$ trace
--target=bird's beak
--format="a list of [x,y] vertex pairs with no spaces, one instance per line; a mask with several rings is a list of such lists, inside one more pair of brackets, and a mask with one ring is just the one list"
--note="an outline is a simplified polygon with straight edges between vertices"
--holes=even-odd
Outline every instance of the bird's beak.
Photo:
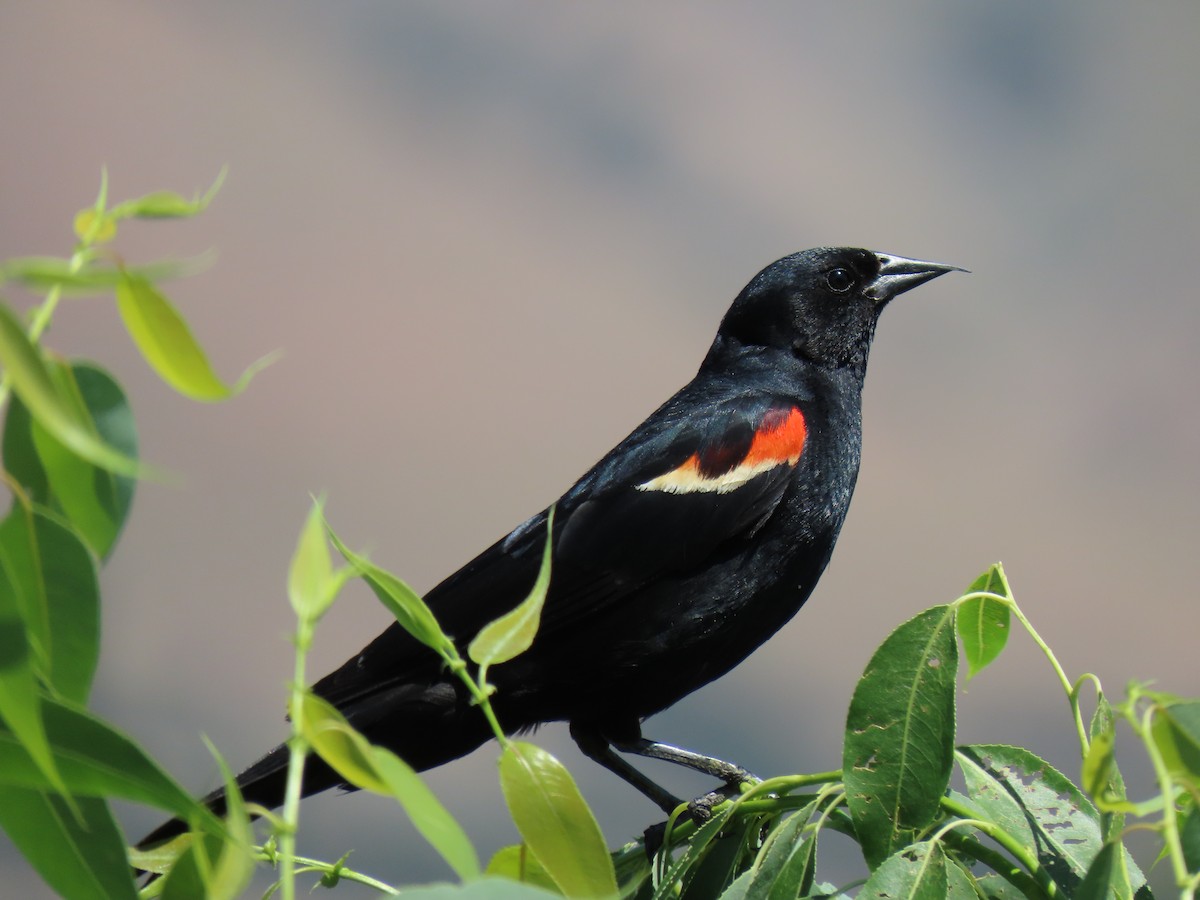
[[916,287],[950,271],[969,271],[960,267],[886,254],[876,253],[880,266],[879,274],[866,287],[864,291],[865,297],[883,303],[904,292]]

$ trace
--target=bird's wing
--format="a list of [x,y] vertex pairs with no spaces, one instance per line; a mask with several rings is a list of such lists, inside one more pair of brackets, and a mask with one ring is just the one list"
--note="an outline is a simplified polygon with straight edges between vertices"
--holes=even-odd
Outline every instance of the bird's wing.
[[[551,577],[538,636],[539,641],[579,626],[657,577],[687,570],[756,531],[774,511],[801,456],[806,438],[805,419],[795,399],[738,396],[700,408],[678,394],[585,475],[557,504]],[[537,577],[546,538],[547,513],[543,510],[430,591],[425,599],[444,629],[463,648],[484,625],[515,607],[527,594]],[[384,688],[411,680],[440,678],[440,663],[434,654],[393,624],[359,655],[315,685],[316,692],[338,706],[356,702]]]

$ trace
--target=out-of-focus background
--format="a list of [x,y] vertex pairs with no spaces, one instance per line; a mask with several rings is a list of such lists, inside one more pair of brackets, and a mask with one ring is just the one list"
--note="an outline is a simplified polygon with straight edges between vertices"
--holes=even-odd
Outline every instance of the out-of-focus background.
[[[68,252],[72,214],[93,199],[104,164],[115,200],[162,188],[203,189],[226,163],[231,173],[216,203],[196,222],[125,226],[117,247],[132,260],[218,248],[218,265],[170,291],[227,377],[276,347],[286,354],[232,403],[201,408],[174,395],[147,371],[105,301],[72,302],[60,310],[51,344],[108,365],[131,393],[146,460],[184,476],[183,485],[142,484],[123,543],[104,573],[105,633],[96,704],[197,792],[219,781],[201,733],[240,767],[284,735],[282,711],[291,655],[284,574],[311,492],[325,492],[330,519],[346,538],[424,590],[553,498],[694,372],[730,299],[761,266],[795,249],[847,243],[971,267],[904,297],[885,313],[867,381],[863,475],[832,566],[803,614],[735,673],[648,723],[647,734],[736,760],[762,775],[836,768],[846,703],[869,654],[891,628],[926,606],[952,599],[991,561],[1003,558],[1019,599],[1072,675],[1094,670],[1114,695],[1135,677],[1179,693],[1199,694],[1194,560],[1200,537],[1199,355],[1200,133],[1200,7],[1192,3],[921,3],[693,5],[386,2],[14,2],[0,10],[0,256]],[[960,698],[962,740],[1020,742],[1078,775],[1064,699],[1032,642],[1017,634],[1007,654]],[[388,801],[333,795],[305,805],[302,848],[396,881],[433,880],[448,875]],[[515,838],[495,787],[493,746],[429,776],[486,852]],[[653,806],[576,753],[561,726],[537,736],[571,766],[614,846],[657,819]],[[343,661],[388,622],[366,591],[356,587],[326,619],[311,664],[316,675]],[[0,840],[0,880],[7,896],[41,897],[45,890],[6,842]],[[151,810],[121,810],[131,839],[158,820]],[[682,793],[707,783],[651,769]]]

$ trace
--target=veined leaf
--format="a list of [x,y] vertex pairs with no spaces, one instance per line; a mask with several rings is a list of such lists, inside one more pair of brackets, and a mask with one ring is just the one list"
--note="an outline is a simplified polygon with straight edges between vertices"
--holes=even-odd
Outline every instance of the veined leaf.
[[[163,809],[187,821],[197,820],[208,830],[221,830],[223,826],[214,814],[195,799],[164,772],[129,738],[84,710],[51,699],[42,699],[46,735],[58,769],[71,795],[78,797],[119,797]],[[8,725],[0,721],[0,784],[43,791],[52,787]]]
[[500,759],[500,781],[509,810],[525,843],[564,894],[573,898],[611,898],[616,896],[617,888],[612,861],[596,821],[570,775],[560,762],[543,749],[525,742],[510,742]]
[[953,606],[937,606],[925,611],[897,628],[875,652],[856,688],[848,712],[843,755],[843,774],[849,810],[868,864],[874,869],[936,819],[941,798],[949,782],[953,758],[957,656]]
[[25,639],[30,644],[32,673],[64,698],[84,704],[89,694],[99,654],[99,592],[94,560],[76,532],[39,509],[30,510],[17,503],[0,525],[0,564],[25,627]]
[[794,900],[807,895],[811,888],[815,872],[816,832],[806,837],[804,833],[812,810],[816,806],[815,801],[804,809],[794,814],[771,833],[759,854],[745,892],[746,900]]
[[1194,781],[1200,781],[1200,700],[1179,700],[1162,705],[1154,718],[1152,734],[1164,762],[1170,771],[1178,775],[1189,777]]
[[[994,660],[1002,651],[1007,641],[1010,630],[1010,610],[1008,604],[987,596],[977,596],[958,603],[956,615],[956,626],[968,664],[967,677],[968,681]],[[1009,585],[1000,563],[994,564],[968,587],[966,594],[989,594],[1008,599],[1012,597]]]
[[858,900],[945,900],[947,893],[947,875],[944,855],[938,844],[931,842],[921,842],[900,850],[883,861],[874,871],[857,896]]
[[485,874],[489,876],[499,876],[513,881],[534,885],[557,894],[558,890],[554,882],[526,846],[522,844],[503,847],[494,854],[486,867]]
[[73,809],[61,798],[38,790],[0,785],[0,825],[55,893],[73,900],[135,900],[137,893],[125,852],[124,840],[105,801],[98,798],[76,798]]
[[[1043,760],[1023,748],[1000,745],[972,745],[958,748],[958,757],[964,772],[973,803],[984,810],[988,817],[1015,837],[1038,857],[1040,863],[1054,881],[1070,895],[1074,893],[1104,844],[1099,813],[1083,793],[1067,778]],[[1132,893],[1145,884],[1144,876],[1127,853],[1124,858]]]

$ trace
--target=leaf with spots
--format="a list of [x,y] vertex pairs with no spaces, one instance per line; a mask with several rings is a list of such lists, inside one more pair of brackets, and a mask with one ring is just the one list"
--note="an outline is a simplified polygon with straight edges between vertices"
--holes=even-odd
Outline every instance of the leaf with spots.
[[843,774],[849,810],[867,862],[874,869],[901,847],[910,844],[939,814],[939,802],[949,783],[953,758],[957,659],[954,606],[933,607],[898,627],[875,652],[856,688],[848,712],[843,755]]
[[923,842],[900,850],[886,859],[875,870],[858,895],[858,900],[944,900],[947,896],[947,876],[945,856],[937,843]]
[[[958,748],[958,758],[966,779],[971,800],[989,819],[1002,827],[1037,854],[1039,862],[1056,883],[1070,895],[1076,891],[1104,844],[1100,814],[1083,793],[1069,779],[1046,762],[1023,748],[1003,745],[971,745]],[[1127,854],[1125,859],[1128,882],[1122,888],[1124,896],[1131,895],[1145,883],[1145,877]]]

